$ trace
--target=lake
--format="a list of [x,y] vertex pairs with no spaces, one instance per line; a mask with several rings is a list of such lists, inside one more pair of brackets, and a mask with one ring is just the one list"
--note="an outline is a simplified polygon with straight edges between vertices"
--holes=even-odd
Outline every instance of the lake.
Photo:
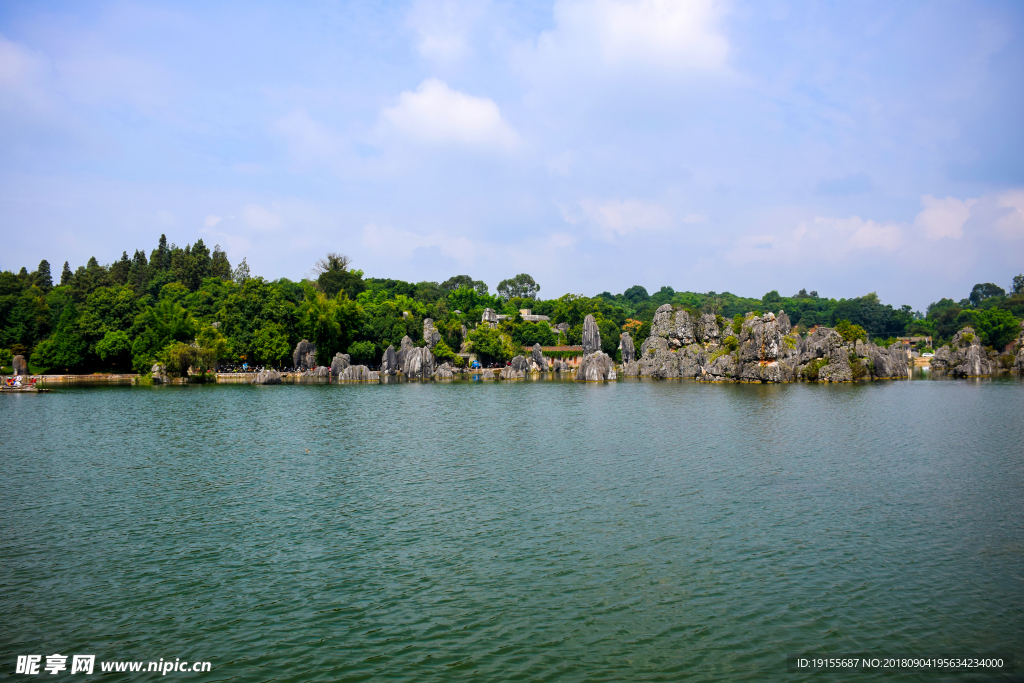
[[[16,656],[89,653],[103,660],[210,660],[210,673],[122,674],[123,680],[282,681],[502,681],[849,680],[851,675],[786,674],[787,653],[943,654],[1024,653],[1024,385],[1018,377],[955,381],[923,380],[843,385],[709,385],[686,381],[555,382],[244,386],[80,387],[39,395],[0,395],[4,425],[0,487],[0,652],[4,674],[14,677]],[[857,673],[857,680],[945,680],[942,675]]]

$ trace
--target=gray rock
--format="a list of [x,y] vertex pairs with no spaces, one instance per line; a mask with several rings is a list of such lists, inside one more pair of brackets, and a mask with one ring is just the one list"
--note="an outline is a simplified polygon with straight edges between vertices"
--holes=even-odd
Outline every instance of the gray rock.
[[601,350],[601,339],[599,330],[593,315],[588,314],[585,318],[583,325],[582,339],[583,351],[584,357]]
[[364,365],[348,365],[338,377],[338,382],[370,382],[379,380],[379,373],[370,371],[368,367]]
[[432,318],[425,318],[423,324],[423,337],[428,348],[432,350],[441,339],[441,336],[434,325]]
[[780,332],[783,335],[788,335],[792,329],[790,318],[783,310],[780,310],[777,316],[777,320]]
[[497,321],[497,314],[493,309],[489,308],[485,308],[482,317],[482,323],[486,323],[492,326],[496,325]]
[[[508,380],[525,379],[525,371],[515,369],[513,366],[506,366],[499,371],[499,379]],[[516,358],[522,358],[520,356]]]
[[432,377],[434,368],[434,358],[430,350],[425,347],[414,347],[407,352],[402,369],[403,374],[409,379],[416,379],[427,380]]
[[434,370],[434,379],[453,379],[455,372],[449,363],[445,362]]
[[600,351],[596,351],[589,355],[584,355],[575,376],[575,381],[604,381],[615,380],[617,377],[612,358],[606,354]]
[[696,334],[699,340],[705,344],[716,344],[720,341],[721,333],[721,329],[718,323],[718,316],[711,314],[703,314],[697,322],[696,329]]
[[627,363],[623,363],[622,368],[622,373],[624,377],[640,377],[640,364],[638,360],[633,360]]
[[12,362],[13,376],[25,376],[29,374],[26,360],[24,356],[19,354],[14,356]]
[[982,349],[979,337],[972,327],[965,327],[954,335],[949,345],[939,349],[931,361],[931,367],[939,371],[948,371],[950,375],[957,377],[987,376],[996,373],[996,364]]
[[533,362],[541,372],[546,372],[548,368],[548,360],[543,354],[542,349],[539,343],[538,343],[533,346],[531,353],[531,358]]
[[282,383],[281,374],[277,371],[273,369],[264,369],[258,373],[251,383],[255,385],[278,385]]
[[708,353],[705,348],[698,344],[693,344],[683,348],[676,352],[676,359],[678,366],[679,376],[686,378],[698,378],[704,374],[704,367],[708,361]]
[[339,376],[351,363],[351,359],[349,355],[338,352],[335,354],[330,367],[330,373],[334,376]]
[[834,329],[818,326],[814,332],[803,340],[802,350],[799,358],[801,364],[805,364],[812,360],[819,358],[823,358],[829,354],[829,339],[834,335],[838,336]]
[[910,369],[905,351],[901,343],[897,342],[887,349],[881,348],[872,344],[867,350],[870,371],[873,378],[886,379],[894,378],[905,379],[910,377]]
[[662,337],[649,337],[642,346],[643,356],[638,360],[640,376],[665,379],[670,378],[676,378],[680,376],[678,356],[669,349],[669,341]]
[[668,341],[671,348],[676,348],[689,345],[696,341],[693,321],[685,309],[674,310],[670,304],[664,304],[656,310],[651,327],[651,337],[663,337]]
[[782,367],[778,361],[754,361],[743,364],[737,375],[738,381],[749,382],[773,383],[783,381],[784,371]]
[[315,368],[317,364],[317,349],[316,345],[303,338],[297,345],[293,353],[293,367],[297,372],[310,369]]
[[819,370],[818,381],[823,382],[847,382],[852,381],[853,375],[849,360],[849,352],[840,335],[833,330],[831,335],[827,338],[829,363]]
[[552,372],[559,373],[563,373],[572,372],[573,368],[570,364],[560,359],[557,359],[552,362]]
[[404,369],[406,359],[409,353],[415,346],[411,338],[407,335],[402,338],[400,345],[400,348],[397,354],[397,363],[399,369]]
[[394,376],[399,372],[400,368],[398,361],[398,358],[393,345],[389,345],[383,355],[380,370],[380,374],[387,376]]
[[326,366],[317,366],[317,367],[307,370],[301,373],[301,377],[308,378],[329,378],[331,375],[331,369]]
[[761,316],[750,315],[743,321],[739,338],[739,361],[744,364],[754,361],[778,361],[781,338],[778,322],[774,314],[769,312]]
[[620,334],[620,346],[622,363],[625,365],[630,363],[636,359],[636,350],[631,336],[627,331]]
[[165,384],[170,383],[171,380],[166,371],[166,366],[160,362],[152,366],[151,370],[152,380],[154,384]]
[[554,326],[553,329],[556,330],[567,339],[570,327],[567,323],[563,322]]
[[738,374],[739,367],[736,360],[735,353],[724,353],[718,355],[712,361],[709,357],[709,361],[704,367],[704,373],[699,379],[713,382],[734,381]]
[[526,357],[521,355],[517,355],[512,359],[510,367],[514,369],[516,372],[525,373],[530,371],[530,363]]
[[1024,373],[1024,321],[1021,322],[1021,330],[1015,346],[1015,358],[1013,368],[1016,372],[1020,372]]

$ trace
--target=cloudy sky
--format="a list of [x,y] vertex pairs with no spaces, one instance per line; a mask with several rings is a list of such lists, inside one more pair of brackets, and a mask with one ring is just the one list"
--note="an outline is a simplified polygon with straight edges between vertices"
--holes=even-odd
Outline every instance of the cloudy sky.
[[556,0],[552,3],[422,0],[409,3],[6,2],[0,7],[0,268],[83,262],[93,255],[105,264],[136,248],[152,249],[161,233],[180,245],[201,238],[268,277],[301,278],[326,251],[346,252],[369,276],[438,281],[462,272],[491,284],[523,271],[535,276],[545,296],[622,290],[634,284],[759,296],[771,289],[790,294],[803,287],[841,298],[877,291],[884,302],[921,308],[942,295],[962,299],[979,280],[1007,287],[1024,260],[1024,3],[865,2]]

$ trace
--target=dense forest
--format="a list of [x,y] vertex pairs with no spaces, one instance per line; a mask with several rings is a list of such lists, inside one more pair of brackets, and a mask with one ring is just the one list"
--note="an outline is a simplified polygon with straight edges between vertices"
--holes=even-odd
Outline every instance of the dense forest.
[[[858,327],[879,341],[905,335],[931,335],[938,346],[964,326],[973,325],[987,345],[1000,349],[1016,337],[1024,310],[1024,275],[1015,277],[1009,292],[992,283],[977,284],[963,300],[941,298],[922,313],[881,303],[874,293],[851,299],[831,299],[803,289],[789,297],[772,290],[759,299],[741,297],[727,292],[677,292],[667,286],[652,294],[636,285],[617,295],[606,292],[590,297],[570,293],[554,299],[539,298],[539,286],[527,273],[502,281],[493,295],[486,283],[461,274],[440,283],[368,278],[343,255],[329,254],[315,265],[316,277],[295,282],[284,278],[272,281],[251,274],[244,258],[234,269],[219,245],[211,251],[201,240],[181,248],[162,237],[148,256],[142,249],[104,266],[94,258],[73,270],[66,262],[56,282],[46,259],[34,271],[0,272],[0,366],[10,366],[12,355],[26,355],[32,372],[148,371],[156,360],[168,363],[170,368],[208,370],[223,364],[289,366],[293,347],[303,337],[317,344],[319,361],[326,365],[337,351],[351,354],[353,362],[375,365],[388,345],[398,346],[405,335],[422,345],[423,319],[432,318],[443,339],[434,350],[441,360],[461,361],[455,354],[464,345],[486,360],[506,360],[528,345],[580,344],[584,316],[595,315],[606,352],[616,355],[620,331],[629,331],[637,341],[646,338],[655,309],[666,303],[729,317],[750,312],[785,310],[802,332],[816,325]],[[510,316],[495,328],[477,325],[487,307]],[[518,311],[525,308],[550,317],[552,323],[524,321]],[[564,336],[552,327],[561,322],[570,327]]]

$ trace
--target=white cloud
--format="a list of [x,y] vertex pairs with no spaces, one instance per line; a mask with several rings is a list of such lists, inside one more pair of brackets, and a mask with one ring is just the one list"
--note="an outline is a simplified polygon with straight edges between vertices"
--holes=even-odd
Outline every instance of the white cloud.
[[978,201],[974,199],[961,200],[951,197],[943,199],[938,199],[930,195],[925,195],[920,199],[924,208],[915,218],[915,227],[921,229],[929,239],[936,240],[944,238],[960,239],[963,235],[963,227],[970,216],[970,208]]
[[[315,165],[321,163],[334,164],[342,147],[342,142],[337,134],[311,117],[305,108],[297,108],[274,123],[274,129],[286,139],[289,155],[293,162],[301,166]],[[242,172],[249,172],[253,169],[243,167]]]
[[728,41],[717,28],[723,12],[722,3],[711,0],[559,0],[554,7],[556,29],[542,34],[538,41],[535,68],[548,69],[555,65],[591,70],[595,67],[654,67],[671,71],[690,70],[714,70],[724,67],[729,49]]
[[880,222],[855,216],[841,218],[817,216],[811,220],[801,222],[795,229],[779,234],[755,234],[742,236],[736,240],[728,259],[736,263],[746,263],[758,261],[770,261],[781,264],[816,262],[830,264],[845,262],[861,255],[873,258],[894,253],[906,243],[904,233],[904,226],[894,222]]
[[[579,205],[585,217],[597,226],[604,239],[612,240],[616,235],[623,236],[639,231],[654,231],[671,229],[679,222],[690,223],[701,222],[703,218],[695,214],[690,214],[680,221],[675,220],[670,211],[659,204],[642,202],[637,200],[616,200],[599,202],[585,198]],[[570,223],[579,223],[579,218],[563,210],[563,217]]]
[[470,55],[472,51],[469,40],[470,31],[482,14],[484,2],[464,2],[456,0],[418,0],[411,8],[407,18],[408,25],[417,33],[417,48],[420,54],[429,59],[445,62],[457,61]]
[[205,227],[210,228],[214,227],[223,220],[223,217],[212,215],[210,215],[205,218],[204,223]]
[[472,241],[464,237],[452,237],[439,231],[424,235],[374,224],[367,224],[362,231],[362,245],[377,255],[405,260],[409,260],[417,250],[436,247],[442,254],[465,264],[471,264],[477,256],[478,248]]
[[279,216],[271,211],[259,205],[251,204],[244,207],[242,214],[243,219],[248,226],[260,231],[273,231],[281,225],[281,220]]
[[444,82],[433,78],[423,81],[415,92],[402,92],[397,105],[386,108],[381,112],[381,118],[391,129],[410,139],[431,144],[454,143],[475,146],[508,149],[516,144],[518,137],[514,130],[504,121],[497,105],[491,99],[475,97],[449,88]]
[[1006,192],[996,198],[997,206],[1001,209],[1010,211],[996,221],[996,227],[1006,239],[1015,239],[1024,237],[1024,190],[1019,189]]

